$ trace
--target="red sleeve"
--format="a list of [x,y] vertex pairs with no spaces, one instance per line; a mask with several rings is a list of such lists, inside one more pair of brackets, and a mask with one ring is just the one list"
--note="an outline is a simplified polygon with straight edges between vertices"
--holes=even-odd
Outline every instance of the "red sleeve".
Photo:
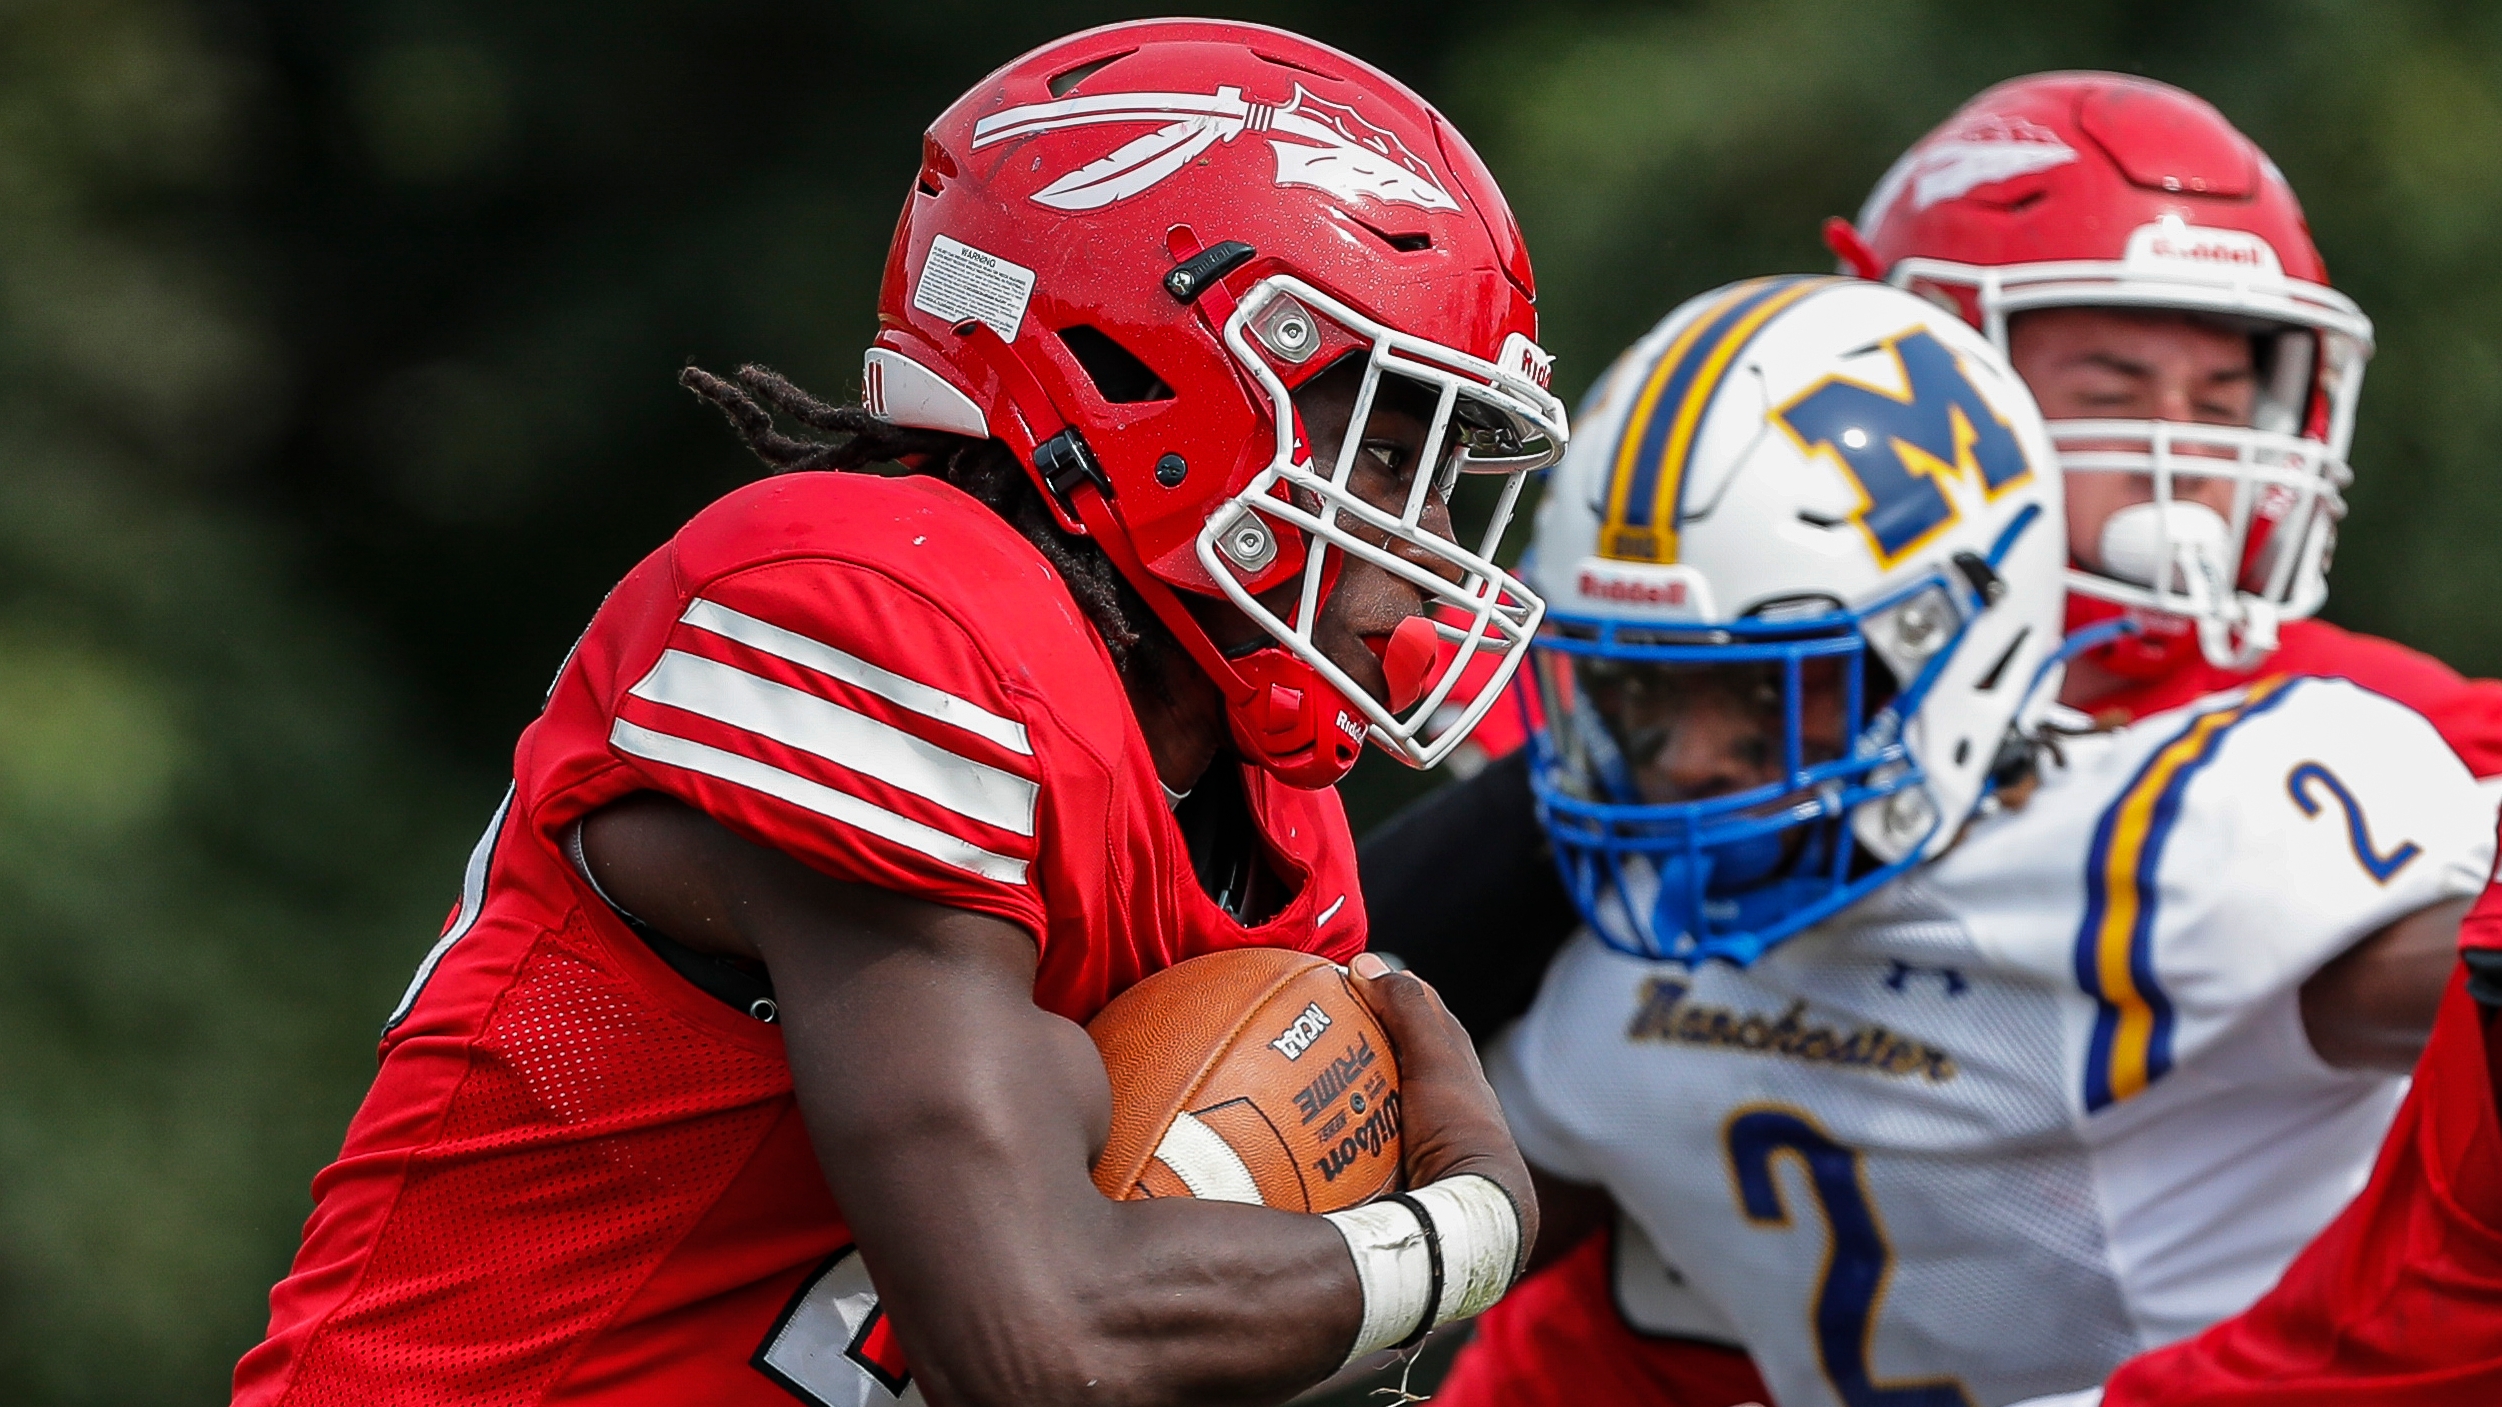
[[2389,640],[2349,631],[2315,620],[2286,626],[2283,647],[2262,666],[2268,673],[2315,674],[2346,678],[2409,707],[2427,718],[2478,779],[2502,775],[2502,681],[2468,679],[2434,657]]
[[2461,680],[2456,687],[2418,706],[2418,710],[2431,722],[2476,777],[2483,779],[2502,775],[2502,680]]
[[[2480,949],[2502,953],[2502,883],[2489,882],[2461,921],[2459,938],[2462,949]],[[2497,870],[2502,872],[2502,853],[2498,853]]]
[[1000,670],[952,613],[882,572],[843,562],[808,557],[756,567],[704,584],[689,597],[654,662],[615,698],[607,746],[651,786],[686,800],[752,841],[791,853],[830,875],[1006,919],[1042,938],[1046,922],[1033,871],[1045,768],[1021,700],[1003,685]]

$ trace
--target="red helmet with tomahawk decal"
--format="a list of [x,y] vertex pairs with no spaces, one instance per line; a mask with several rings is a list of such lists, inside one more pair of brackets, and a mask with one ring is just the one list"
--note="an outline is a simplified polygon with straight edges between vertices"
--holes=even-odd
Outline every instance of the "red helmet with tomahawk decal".
[[[1091,536],[1225,693],[1232,735],[1246,758],[1301,786],[1327,785],[1344,775],[1366,736],[1419,767],[1457,746],[1510,679],[1543,609],[1492,557],[1525,473],[1560,456],[1567,425],[1535,336],[1533,275],[1516,224],[1490,174],[1445,118],[1394,79],[1336,50],[1272,28],[1216,21],[1151,21],[1102,27],[1042,46],[986,77],[935,121],[889,254],[877,336],[864,362],[864,404],[891,422],[1002,440],[1031,471],[1065,528]],[[1350,554],[1413,584],[1429,606],[1386,644],[1391,701],[1373,700],[1312,644],[1314,619]],[[1416,383],[1431,395],[1433,465],[1396,513],[1347,490],[1362,426],[1385,379]],[[1335,464],[1310,463],[1291,393],[1348,357],[1361,358],[1366,374]],[[1447,495],[1460,472],[1506,476],[1491,527],[1472,549],[1427,522],[1431,494]],[[1185,605],[1188,594],[1228,599],[1269,636],[1251,652],[1220,652]]]
[[[2363,369],[2372,349],[2371,323],[2329,280],[2291,187],[2262,150],[2206,101],[2166,83],[2108,72],[2052,72],[2008,80],[1976,96],[1902,156],[1872,191],[1855,225],[1831,220],[1826,237],[1849,271],[1899,284],[1953,309],[2005,348],[2009,321],[2037,308],[2089,307],[2180,312],[2251,335],[2258,389],[2249,426],[2129,419],[2050,421],[2068,475],[2123,474],[2151,481],[2154,501],[2104,527],[2100,561],[2078,561],[2071,573],[2072,625],[2134,611],[2149,617],[2145,634],[2098,648],[2094,657],[2125,677],[2159,678],[2201,650],[2219,667],[2245,667],[2275,648],[2277,621],[2308,616],[2323,604]],[[2173,486],[2187,478],[2233,482],[2228,514],[2183,501]]]

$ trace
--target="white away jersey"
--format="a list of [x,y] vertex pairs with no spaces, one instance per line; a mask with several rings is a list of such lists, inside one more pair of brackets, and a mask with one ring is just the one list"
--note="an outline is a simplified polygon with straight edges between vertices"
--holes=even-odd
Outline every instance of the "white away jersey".
[[2341,680],[2274,679],[2106,734],[2069,739],[2028,805],[1980,819],[1954,850],[1745,969],[1649,962],[1611,952],[1583,931],[1559,955],[1532,1010],[1493,1050],[1488,1069],[1529,1159],[1567,1178],[1604,1185],[1704,1303],[1667,1320],[1731,1327],[1784,1407],[1961,1407],[2089,1386],[2131,1353],[2190,1333],[2254,1300],[2362,1183],[2404,1082],[2331,1070],[2312,1053],[2299,1022],[2298,986],[2327,959],[2405,913],[2481,889],[2492,861],[2494,810],[2432,727],[2406,709]]

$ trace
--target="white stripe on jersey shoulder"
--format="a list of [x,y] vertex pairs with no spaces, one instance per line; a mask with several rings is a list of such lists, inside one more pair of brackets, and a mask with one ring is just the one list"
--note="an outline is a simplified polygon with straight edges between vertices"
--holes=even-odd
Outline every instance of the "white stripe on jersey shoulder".
[[710,601],[696,597],[680,617],[681,622],[790,661],[876,695],[913,712],[984,737],[1013,752],[1030,756],[1033,752],[1025,726],[960,697],[894,673],[837,648]]
[[747,787],[967,871],[1008,884],[1027,884],[1027,862],[993,852],[867,801],[763,762],[669,734],[661,733],[618,719],[612,728],[611,743],[627,753]]
[[630,692],[632,696],[673,707],[794,747],[906,791],[971,819],[1024,837],[1033,835],[1038,783],[961,755],[830,700],[704,657],[670,649]]
[[1154,1154],[1189,1188],[1193,1198],[1263,1205],[1263,1200],[1247,1164],[1221,1136],[1187,1111],[1177,1112]]

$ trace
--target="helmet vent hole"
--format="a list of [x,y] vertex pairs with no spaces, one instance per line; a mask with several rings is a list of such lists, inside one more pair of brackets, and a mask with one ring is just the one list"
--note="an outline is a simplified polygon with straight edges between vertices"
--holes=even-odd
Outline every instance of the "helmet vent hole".
[[1054,99],[1064,97],[1086,79],[1105,67],[1137,52],[1136,48],[1130,49],[1081,64],[1052,77],[1047,86]]
[[1176,394],[1171,387],[1134,354],[1097,328],[1081,324],[1058,330],[1057,337],[1085,371],[1102,399],[1111,404],[1125,404],[1173,400]]
[[2024,627],[2002,654],[1975,685],[1976,692],[1987,693],[1994,692],[2012,662],[2029,636],[2030,627]]
[[1421,252],[1432,248],[1432,241],[1429,233],[1392,233],[1357,217],[1347,217],[1394,251],[1406,253]]
[[1335,82],[1346,82],[1343,74],[1326,71],[1305,62],[1254,49],[1255,57],[1273,65],[1309,74]]

